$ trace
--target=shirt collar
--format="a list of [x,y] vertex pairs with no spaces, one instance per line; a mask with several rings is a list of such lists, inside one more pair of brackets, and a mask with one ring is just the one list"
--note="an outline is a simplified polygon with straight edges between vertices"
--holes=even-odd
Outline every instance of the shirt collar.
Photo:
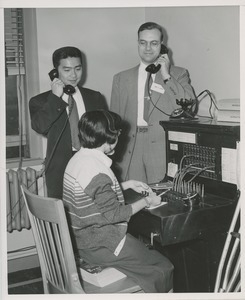
[[141,61],[139,66],[139,70],[142,71],[144,70],[145,72],[145,69],[148,65],[144,63]]
[[94,157],[102,162],[109,168],[110,168],[112,164],[112,160],[104,153],[101,151],[96,149],[82,148],[78,151],[84,154],[87,154]]

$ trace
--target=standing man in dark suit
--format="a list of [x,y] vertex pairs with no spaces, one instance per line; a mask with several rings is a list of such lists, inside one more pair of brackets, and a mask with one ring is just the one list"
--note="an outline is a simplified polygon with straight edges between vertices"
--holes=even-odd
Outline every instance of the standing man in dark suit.
[[[159,182],[165,177],[166,169],[165,133],[163,129],[159,124],[159,121],[168,119],[172,111],[177,108],[176,99],[194,99],[194,95],[187,70],[171,65],[168,55],[160,53],[163,42],[163,34],[161,26],[152,22],[147,22],[140,26],[138,30],[138,51],[140,58],[140,64],[133,68],[119,73],[114,76],[112,89],[110,110],[119,114],[124,121],[125,127],[122,132],[122,136],[118,144],[116,153],[121,153],[115,159],[119,168],[114,170],[118,177],[122,181],[133,179],[145,182],[149,184]],[[153,82],[146,91],[149,95],[145,96],[145,88],[148,84],[147,76],[150,74],[144,69],[151,64],[160,65],[161,67],[157,73],[151,75]],[[146,104],[143,103],[147,98]]]
[[[80,146],[79,141],[76,145],[72,143],[73,128],[72,130],[73,115],[75,114],[77,121],[85,111],[89,111],[101,109],[107,109],[106,103],[100,92],[78,86],[82,76],[82,54],[80,50],[74,47],[63,47],[55,50],[52,56],[55,76],[52,77],[51,90],[40,94],[32,98],[29,103],[32,129],[41,134],[47,137],[47,150],[45,162],[45,171],[48,196],[62,199],[63,183],[63,179],[64,171],[68,162],[74,153],[79,150]],[[75,138],[78,137],[78,130],[75,120]],[[64,87],[68,85],[68,92]],[[70,106],[70,100],[74,103]]]

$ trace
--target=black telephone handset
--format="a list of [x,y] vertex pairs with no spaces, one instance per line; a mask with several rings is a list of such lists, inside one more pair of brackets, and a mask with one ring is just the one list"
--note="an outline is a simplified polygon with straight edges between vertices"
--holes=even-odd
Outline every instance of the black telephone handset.
[[[148,72],[149,72],[153,74],[157,73],[160,70],[161,66],[159,63],[157,66],[155,64],[151,64],[147,66],[145,70]],[[167,54],[168,53],[168,49],[165,45],[161,44],[160,56],[164,54]]]
[[[63,90],[65,91],[63,92],[69,95],[73,95],[71,94],[75,93],[75,88],[71,85],[66,85]],[[48,73],[51,80],[52,81],[55,79],[53,78],[58,78],[58,71],[57,69],[53,69]]]

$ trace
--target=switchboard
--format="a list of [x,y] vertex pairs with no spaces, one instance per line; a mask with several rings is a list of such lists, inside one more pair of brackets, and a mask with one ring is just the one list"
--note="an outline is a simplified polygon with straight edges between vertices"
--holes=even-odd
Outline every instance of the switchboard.
[[[166,141],[167,179],[174,182],[172,191],[179,193],[178,196],[194,193],[202,197],[208,194],[231,199],[235,197],[237,190],[237,182],[239,179],[239,154],[240,128],[239,123],[228,123],[218,122],[208,119],[199,119],[186,121],[178,120],[161,121],[160,124],[164,129],[166,133]],[[171,199],[175,196],[171,195]]]

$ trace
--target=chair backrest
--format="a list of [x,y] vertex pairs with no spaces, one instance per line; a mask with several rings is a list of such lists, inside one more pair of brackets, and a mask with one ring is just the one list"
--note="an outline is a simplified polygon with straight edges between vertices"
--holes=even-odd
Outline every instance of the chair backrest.
[[240,243],[240,221],[241,201],[241,197],[239,197],[233,217],[228,233],[223,250],[219,264],[215,285],[214,292],[241,292],[241,266]]
[[33,234],[39,258],[44,288],[44,293],[50,294],[53,293],[59,294],[66,293],[85,293],[81,285],[77,271],[72,245],[66,217],[64,207],[62,200],[35,195],[28,191],[26,187],[22,184],[21,188],[31,224]]

